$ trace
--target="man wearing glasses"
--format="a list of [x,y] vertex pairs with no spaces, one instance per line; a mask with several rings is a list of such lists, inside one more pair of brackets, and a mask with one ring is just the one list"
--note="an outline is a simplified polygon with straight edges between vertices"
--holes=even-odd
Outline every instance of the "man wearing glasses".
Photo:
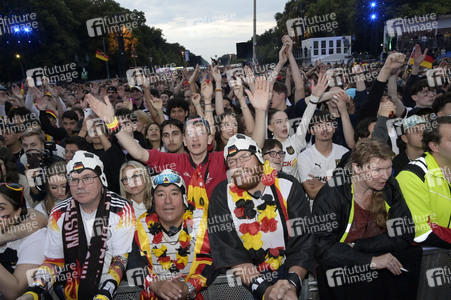
[[[208,229],[213,260],[217,269],[223,272],[228,268],[237,276],[252,293],[255,299],[298,299],[302,286],[301,282],[309,270],[314,268],[312,237],[308,229],[296,230],[298,220],[307,220],[310,216],[309,205],[301,185],[293,177],[277,172],[269,166],[269,161],[264,165],[262,154],[255,141],[244,135],[238,134],[230,138],[224,150],[224,157],[227,163],[229,180],[221,182],[215,189],[210,202],[208,216]],[[225,228],[231,228],[231,230],[211,230],[219,218]]]
[[134,233],[134,214],[132,206],[124,199],[107,189],[108,184],[103,169],[103,164],[96,155],[85,151],[77,151],[73,158],[67,165],[68,179],[72,197],[58,204],[51,213],[48,226],[49,230],[45,247],[45,253],[46,259],[37,271],[33,282],[21,299],[36,299],[41,294],[49,289],[56,280],[65,281],[64,293],[66,299],[112,299],[121,280],[127,264],[128,254],[131,250]]

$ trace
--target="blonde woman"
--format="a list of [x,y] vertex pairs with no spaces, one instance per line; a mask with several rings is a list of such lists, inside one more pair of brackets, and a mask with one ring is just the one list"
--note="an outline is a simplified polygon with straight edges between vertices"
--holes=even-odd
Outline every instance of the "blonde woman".
[[122,196],[132,202],[135,211],[135,215],[137,218],[147,211],[151,206],[151,189],[150,178],[149,173],[146,167],[140,163],[136,161],[128,161],[121,166],[120,173],[120,186],[121,196]]

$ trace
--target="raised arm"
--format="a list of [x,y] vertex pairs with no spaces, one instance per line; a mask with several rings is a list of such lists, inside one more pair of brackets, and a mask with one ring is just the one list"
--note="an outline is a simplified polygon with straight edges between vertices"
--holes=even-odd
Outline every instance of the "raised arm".
[[[114,109],[109,100],[107,96],[104,99],[105,103],[103,103],[90,94],[87,94],[87,100],[90,106],[95,113],[106,123],[108,128],[113,131],[120,129],[120,126],[117,119],[114,115]],[[127,150],[130,155],[136,159],[144,163],[147,162],[149,158],[149,154],[146,149],[142,148],[139,144],[133,137],[129,135],[123,130],[119,130],[116,134],[117,139],[125,150]]]
[[271,73],[268,80],[271,86],[273,86],[280,71],[287,61],[288,59],[288,53],[287,55],[289,45],[286,43],[285,42],[282,46],[282,47],[279,52],[279,60],[275,68]]
[[262,147],[264,143],[266,128],[267,128],[266,119],[266,113],[268,106],[269,101],[272,90],[272,86],[270,82],[263,77],[257,77],[255,83],[255,89],[253,94],[248,90],[245,91],[251,103],[254,107],[256,112],[255,123],[254,129],[252,137],[255,140],[259,147]]
[[296,61],[292,52],[293,42],[290,36],[287,35],[283,37],[283,41],[288,44],[288,49],[287,53],[291,71],[292,77],[295,84],[295,94],[294,101],[296,102],[301,99],[305,98],[304,81],[303,77],[299,69],[299,67]]
[[245,125],[246,132],[248,135],[252,135],[255,127],[255,122],[254,117],[250,111],[246,102],[246,100],[244,96],[244,90],[243,85],[235,85],[234,87],[234,91],[235,95],[239,101],[242,112]]
[[346,101],[353,101],[351,100],[353,99],[349,100],[349,97],[345,91],[340,91],[337,95],[332,98],[331,101],[333,101],[337,107],[341,118],[344,138],[345,138],[346,145],[351,149],[353,148],[355,143],[354,138],[354,129],[351,123],[347,109],[346,105]]

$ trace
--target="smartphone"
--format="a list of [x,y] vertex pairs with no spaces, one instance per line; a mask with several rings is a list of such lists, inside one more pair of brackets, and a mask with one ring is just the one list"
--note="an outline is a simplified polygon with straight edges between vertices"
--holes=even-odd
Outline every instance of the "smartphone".
[[93,114],[93,112],[91,108],[86,108],[82,111],[84,111],[84,118],[86,118],[91,115]]

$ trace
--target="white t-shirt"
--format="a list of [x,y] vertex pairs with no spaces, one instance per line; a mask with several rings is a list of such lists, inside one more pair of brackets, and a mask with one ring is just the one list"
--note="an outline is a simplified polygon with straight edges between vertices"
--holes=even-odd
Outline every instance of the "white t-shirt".
[[[41,202],[37,205],[36,204],[35,209],[41,213],[45,216],[48,220],[49,216],[45,210],[44,207],[44,201],[43,201]],[[55,202],[55,206],[62,201],[63,200],[56,200]]]
[[298,170],[300,174],[301,180],[300,182],[302,183],[311,178],[308,174],[311,174],[320,180],[320,181],[325,182],[332,176],[332,172],[340,161],[342,156],[350,150],[340,145],[336,144],[332,144],[332,150],[330,154],[326,157],[321,154],[316,147],[314,143],[313,145],[302,152],[300,154],[298,157]]
[[41,265],[44,261],[44,247],[42,241],[46,239],[47,233],[47,228],[42,228],[37,231],[21,239],[10,242],[0,248],[0,253],[5,252],[7,248],[17,251],[17,255],[18,259],[16,265],[25,264],[30,264]]

